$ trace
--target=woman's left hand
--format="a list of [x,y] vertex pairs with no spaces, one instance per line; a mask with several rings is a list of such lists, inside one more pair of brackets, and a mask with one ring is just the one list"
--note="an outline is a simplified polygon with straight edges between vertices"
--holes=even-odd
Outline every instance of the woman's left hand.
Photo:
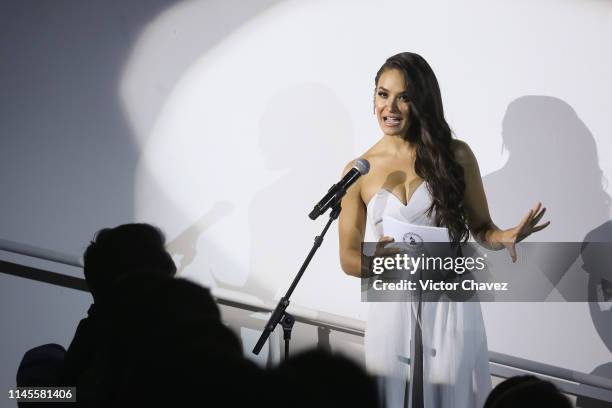
[[513,263],[517,261],[516,244],[530,235],[547,227],[550,223],[550,221],[537,225],[545,213],[546,209],[538,202],[525,216],[521,221],[518,226],[502,231],[501,237],[500,241],[509,252]]

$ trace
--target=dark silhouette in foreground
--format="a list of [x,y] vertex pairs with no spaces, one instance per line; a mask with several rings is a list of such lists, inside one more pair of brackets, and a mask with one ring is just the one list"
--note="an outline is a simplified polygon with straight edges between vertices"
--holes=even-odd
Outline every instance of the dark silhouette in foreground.
[[271,371],[271,380],[288,406],[297,407],[380,407],[375,379],[367,374],[358,364],[341,355],[334,354],[318,349],[314,349],[297,355],[285,361]]
[[94,300],[85,319],[81,321],[67,352],[59,345],[49,344],[32,349],[26,353],[18,371],[17,384],[21,386],[76,386],[77,403],[66,403],[61,406],[100,407],[175,406],[199,402],[207,405],[237,407],[258,405],[273,406],[333,406],[350,404],[355,407],[379,407],[374,381],[360,366],[344,357],[320,351],[312,351],[298,355],[267,371],[245,358],[239,338],[222,322],[220,310],[208,289],[184,279],[174,277],[176,269],[170,256],[164,248],[164,236],[158,229],[146,224],[128,224],[98,232],[84,254],[84,270],[87,283]]
[[88,316],[79,323],[74,337],[67,351],[64,366],[64,383],[76,385],[79,401],[96,401],[100,399],[100,394],[105,394],[103,379],[99,373],[105,371],[109,358],[108,346],[109,342],[108,336],[111,331],[110,305],[114,298],[117,282],[129,276],[155,277],[174,276],[176,268],[170,256],[165,249],[165,238],[160,230],[148,224],[127,224],[112,228],[103,229],[96,233],[95,238],[87,248],[84,254],[84,273],[86,281],[94,300],[88,311]]
[[534,376],[529,375],[512,377],[506,380],[501,383],[491,391],[485,403],[484,408],[512,408],[517,407],[526,408],[537,407],[560,408],[571,408],[572,406],[567,397],[560,393],[556,386],[548,381],[542,380]]

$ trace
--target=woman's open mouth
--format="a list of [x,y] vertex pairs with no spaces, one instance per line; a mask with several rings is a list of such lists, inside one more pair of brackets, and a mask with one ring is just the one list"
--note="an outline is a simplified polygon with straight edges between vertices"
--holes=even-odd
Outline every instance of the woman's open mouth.
[[399,126],[401,122],[401,117],[391,116],[384,116],[383,119],[385,125],[388,126],[394,127],[395,126]]

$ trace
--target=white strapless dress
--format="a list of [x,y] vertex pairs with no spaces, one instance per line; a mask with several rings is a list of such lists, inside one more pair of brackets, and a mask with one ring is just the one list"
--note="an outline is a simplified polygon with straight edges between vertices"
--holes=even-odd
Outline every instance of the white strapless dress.
[[[421,325],[423,352],[423,400],[425,408],[482,408],[491,387],[491,380],[488,362],[488,352],[485,329],[479,302],[423,302],[421,306]],[[365,354],[368,371],[381,377],[381,392],[388,408],[405,407],[414,408],[410,396],[414,367],[411,371],[410,357],[414,352],[414,338],[417,319],[417,308],[415,302],[380,302],[370,303],[365,340]],[[382,235],[381,222],[383,214],[409,223],[435,227],[434,221],[425,214],[431,203],[431,196],[424,182],[414,193],[406,206],[392,192],[381,190],[375,194],[367,205],[367,216],[365,238],[366,242],[377,242]]]

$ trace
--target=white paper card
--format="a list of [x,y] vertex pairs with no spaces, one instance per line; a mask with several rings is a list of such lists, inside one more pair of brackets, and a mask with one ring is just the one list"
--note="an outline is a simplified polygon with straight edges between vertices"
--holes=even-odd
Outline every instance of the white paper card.
[[411,243],[415,241],[423,243],[440,242],[450,242],[449,236],[447,228],[434,227],[418,225],[407,223],[388,216],[382,216],[382,225],[383,235],[393,237],[396,243],[401,243],[402,242]]

